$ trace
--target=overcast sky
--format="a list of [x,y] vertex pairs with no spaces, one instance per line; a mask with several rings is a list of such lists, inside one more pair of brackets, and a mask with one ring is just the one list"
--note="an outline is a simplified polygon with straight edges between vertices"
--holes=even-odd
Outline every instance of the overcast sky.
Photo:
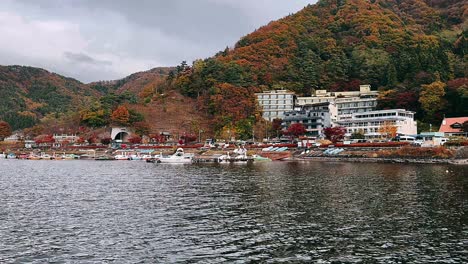
[[161,66],[174,66],[185,60],[190,63],[195,59],[210,57],[227,46],[232,47],[239,38],[267,23],[298,11],[308,4],[317,2],[315,0],[0,0],[0,65],[26,65],[44,68],[85,82],[118,79],[135,72]]

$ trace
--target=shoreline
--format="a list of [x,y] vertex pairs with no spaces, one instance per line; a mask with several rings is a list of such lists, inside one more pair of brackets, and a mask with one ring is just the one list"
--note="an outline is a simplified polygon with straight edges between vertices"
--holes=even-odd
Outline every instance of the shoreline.
[[414,164],[441,164],[464,165],[468,165],[468,159],[438,159],[430,158],[432,159],[409,158],[375,158],[353,157],[293,157],[288,161],[312,161],[335,162],[343,162],[366,163],[381,163]]

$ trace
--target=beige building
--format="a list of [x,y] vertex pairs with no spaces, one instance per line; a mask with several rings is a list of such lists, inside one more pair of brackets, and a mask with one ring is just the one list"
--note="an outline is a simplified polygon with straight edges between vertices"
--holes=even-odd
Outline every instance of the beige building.
[[362,113],[375,110],[377,105],[377,99],[378,91],[371,91],[370,85],[361,85],[359,91],[332,92],[328,92],[325,90],[316,90],[313,96],[309,97],[297,97],[297,105],[301,106],[311,104],[321,103],[326,102],[335,103],[337,110],[337,120],[350,119],[353,113]]
[[267,120],[272,121],[275,119],[284,119],[284,113],[293,110],[295,104],[296,96],[293,92],[286,90],[270,90],[272,91],[267,91],[260,93],[256,93],[258,103],[261,109],[263,118]]

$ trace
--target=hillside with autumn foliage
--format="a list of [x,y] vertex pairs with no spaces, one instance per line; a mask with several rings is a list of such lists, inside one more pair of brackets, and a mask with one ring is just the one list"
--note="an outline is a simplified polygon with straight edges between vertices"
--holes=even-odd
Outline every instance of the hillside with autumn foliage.
[[15,129],[30,127],[38,123],[43,118],[49,115],[55,117],[59,115],[78,110],[82,106],[87,104],[94,98],[100,96],[99,92],[74,79],[61,76],[38,68],[19,66],[0,66],[0,119],[7,122]]
[[[156,68],[146,71],[136,73],[119,80],[96,82],[88,84],[84,84],[74,79],[65,77],[39,68],[20,66],[0,66],[0,119],[9,123],[14,130],[33,127],[33,135],[42,132],[50,132],[59,127],[74,131],[83,125],[94,128],[112,124],[111,115],[118,107],[123,105],[130,110],[131,117],[129,122],[138,122],[144,120],[151,110],[147,109],[146,105],[151,102],[153,96],[157,91],[157,87],[161,87],[172,68]],[[138,113],[133,110],[135,108],[143,109],[143,113]]]
[[[278,88],[290,89],[300,95],[310,95],[314,89],[327,89],[332,91],[355,90],[362,84],[368,84],[382,92],[379,101],[379,108],[403,108],[417,112],[418,121],[437,124],[443,115],[452,116],[467,115],[468,80],[466,76],[467,70],[467,1],[441,0],[410,0],[406,1],[386,0],[321,0],[317,4],[308,6],[299,12],[268,24],[238,41],[233,48],[222,51],[212,58],[196,61],[191,65],[182,64],[178,66],[175,77],[167,80],[173,87],[186,95],[198,99],[201,108],[213,115],[217,129],[224,130],[237,123],[245,124],[246,119],[251,124],[259,122],[255,109],[253,92]],[[243,112],[235,111],[240,105],[246,106]]]
[[174,68],[168,67],[157,67],[159,68],[154,68],[147,71],[138,72],[130,75],[124,78],[118,80],[106,81],[93,82],[87,85],[105,94],[112,92],[118,93],[122,93],[128,91],[133,93],[138,94],[142,93],[142,96],[146,95],[152,92],[154,88],[160,86]]

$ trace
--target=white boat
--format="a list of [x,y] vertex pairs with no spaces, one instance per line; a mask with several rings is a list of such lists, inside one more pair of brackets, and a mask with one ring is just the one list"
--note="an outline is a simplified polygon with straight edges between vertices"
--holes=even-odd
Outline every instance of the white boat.
[[129,156],[129,160],[142,160],[142,156],[141,156],[138,154],[133,154]]
[[71,160],[78,159],[81,157],[79,155],[71,154],[67,154],[65,155],[64,155],[63,159],[67,160]]
[[115,160],[128,160],[130,159],[129,156],[120,154],[116,155],[114,157]]
[[186,154],[182,148],[178,148],[174,154],[170,156],[167,156],[165,157],[161,155],[159,158],[160,162],[163,163],[192,163],[193,161],[194,155],[192,154]]
[[41,153],[40,158],[40,159],[47,160],[51,160],[55,158],[51,155],[43,153]]
[[259,161],[273,161],[270,158],[264,157],[257,154],[255,154],[251,157],[254,159],[252,160],[256,162]]
[[231,159],[230,154],[228,151],[226,155],[222,155],[217,158],[217,162],[220,163],[230,163]]
[[234,152],[234,156],[231,156],[229,152],[228,151],[226,155],[222,155],[217,158],[217,162],[220,163],[235,163],[237,164],[246,163],[253,160],[252,158],[247,156],[246,151],[238,151],[236,152]]

